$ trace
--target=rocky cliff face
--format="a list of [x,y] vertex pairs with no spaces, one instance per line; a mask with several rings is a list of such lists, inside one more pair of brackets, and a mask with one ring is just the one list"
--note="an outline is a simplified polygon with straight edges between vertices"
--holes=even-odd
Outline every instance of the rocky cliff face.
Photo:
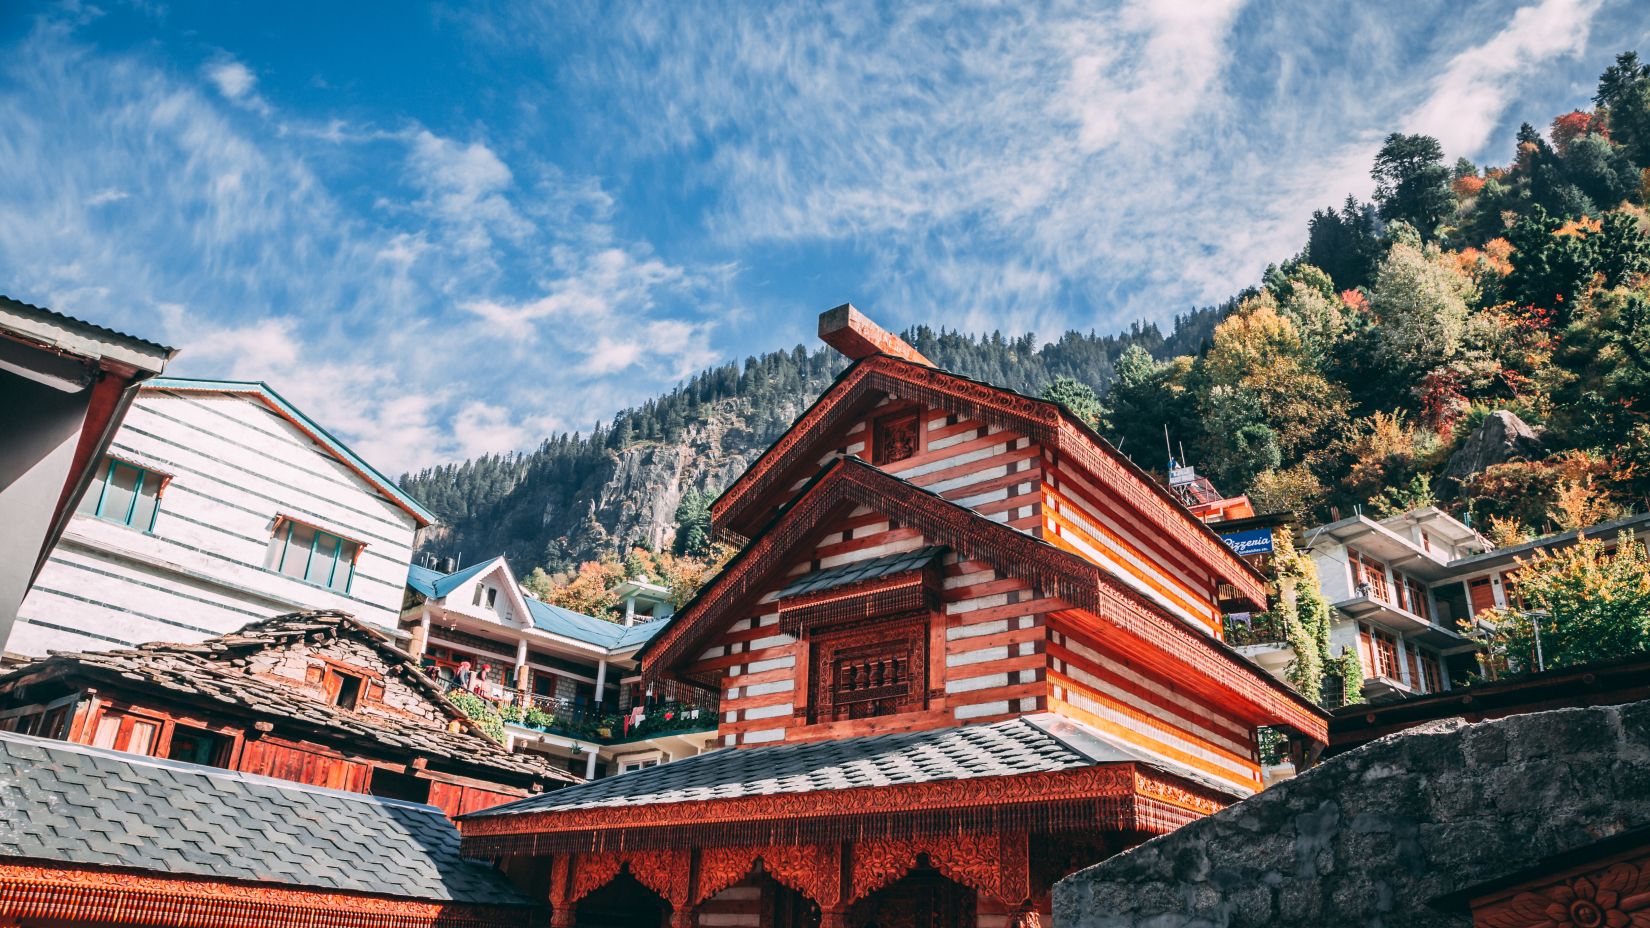
[[502,461],[499,474],[473,478],[484,490],[464,513],[447,516],[421,539],[421,551],[437,557],[454,556],[466,564],[503,552],[521,574],[537,566],[560,569],[639,546],[666,550],[674,544],[676,511],[689,489],[715,496],[735,479],[781,432],[773,423],[792,421],[811,396],[752,410],[741,398],[721,401],[704,417],[687,425],[675,441],[641,441],[617,451],[603,449],[586,453],[576,462],[545,466],[524,458]]

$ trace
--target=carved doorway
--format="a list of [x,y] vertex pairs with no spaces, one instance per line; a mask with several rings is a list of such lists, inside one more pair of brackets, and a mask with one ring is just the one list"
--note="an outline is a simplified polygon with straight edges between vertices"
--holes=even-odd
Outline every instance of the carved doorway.
[[852,906],[847,917],[848,928],[973,928],[977,925],[976,908],[976,892],[945,877],[924,863],[899,880],[869,895]]
[[636,880],[627,872],[623,872],[605,885],[586,896],[577,904],[576,928],[666,928],[671,908],[665,900]]

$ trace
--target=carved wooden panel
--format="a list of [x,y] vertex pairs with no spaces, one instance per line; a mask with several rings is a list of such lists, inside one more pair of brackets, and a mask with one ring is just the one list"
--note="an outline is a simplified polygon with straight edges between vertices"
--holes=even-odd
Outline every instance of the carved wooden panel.
[[879,465],[885,465],[916,456],[920,447],[920,432],[919,411],[912,411],[884,416],[873,423],[872,448],[872,463]]
[[820,632],[810,636],[811,655],[809,713],[810,721],[821,722],[882,716],[926,708],[927,698],[929,614],[925,612],[898,618],[878,619],[837,630]]
[[580,899],[614,879],[619,873],[623,864],[622,856],[614,853],[596,853],[577,856],[572,865],[572,877],[568,897],[569,903],[575,903]]
[[1480,928],[1558,928],[1571,925],[1577,928],[1634,927],[1650,925],[1650,855],[1634,861],[1622,862],[1556,882],[1474,909],[1474,924]]

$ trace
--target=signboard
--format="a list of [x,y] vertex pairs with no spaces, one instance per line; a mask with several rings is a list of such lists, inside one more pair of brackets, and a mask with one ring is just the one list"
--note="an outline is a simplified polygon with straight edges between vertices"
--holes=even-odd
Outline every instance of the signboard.
[[1272,528],[1259,528],[1220,535],[1221,539],[1238,556],[1245,556],[1272,553],[1274,549]]
[[1195,469],[1189,465],[1182,467],[1172,467],[1169,472],[1169,485],[1172,487],[1190,484],[1196,479]]

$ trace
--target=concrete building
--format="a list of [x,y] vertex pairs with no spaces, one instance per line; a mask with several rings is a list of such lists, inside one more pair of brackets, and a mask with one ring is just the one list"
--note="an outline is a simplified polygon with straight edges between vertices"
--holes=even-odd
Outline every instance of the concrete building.
[[[650,686],[641,684],[635,653],[668,623],[662,618],[646,618],[646,611],[664,612],[669,606],[669,589],[641,580],[627,582],[617,590],[627,606],[624,623],[611,622],[545,603],[523,592],[504,557],[496,557],[449,573],[415,565],[408,575],[401,625],[410,635],[411,647],[434,676],[451,686],[462,685],[500,706],[508,742],[514,749],[546,756],[562,767],[589,780],[697,755],[715,745],[717,699],[699,689],[661,682]],[[458,678],[467,663],[468,681]]]
[[173,349],[0,296],[0,436],[0,524],[5,530],[0,533],[0,647],[5,644],[27,591],[62,532],[75,503],[134,397],[134,385],[161,372],[174,353]]
[[[1467,633],[1485,610],[1514,604],[1507,575],[1537,551],[1572,544],[1580,533],[1572,531],[1546,536],[1518,545],[1496,549],[1473,529],[1435,507],[1425,507],[1382,520],[1358,515],[1306,530],[1303,543],[1316,565],[1323,595],[1332,608],[1331,654],[1355,648],[1364,671],[1363,694],[1371,700],[1445,692],[1467,674],[1479,671],[1479,646]],[[1253,636],[1232,638],[1241,651],[1281,679],[1294,656],[1288,645],[1257,628]],[[1650,514],[1641,514],[1582,529],[1587,536],[1610,541],[1623,531],[1650,538]],[[1326,700],[1339,701],[1340,693],[1325,693]]]
[[434,520],[422,506],[264,383],[165,379],[145,383],[106,452],[96,458],[89,485],[21,610],[6,650],[33,658],[52,650],[99,650],[156,641],[195,643],[286,612],[339,609],[386,630],[396,629],[415,531]]

